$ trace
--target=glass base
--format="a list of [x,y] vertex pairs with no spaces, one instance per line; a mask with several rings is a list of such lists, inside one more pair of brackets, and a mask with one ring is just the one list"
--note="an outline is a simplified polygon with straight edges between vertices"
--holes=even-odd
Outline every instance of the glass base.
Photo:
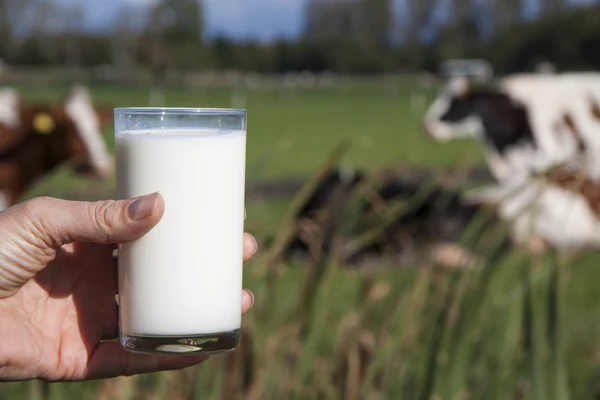
[[126,350],[137,353],[161,355],[207,355],[235,350],[240,340],[240,329],[229,332],[223,332],[212,334],[188,336],[153,336],[145,335],[141,336],[127,335],[121,335],[120,340],[121,346]]

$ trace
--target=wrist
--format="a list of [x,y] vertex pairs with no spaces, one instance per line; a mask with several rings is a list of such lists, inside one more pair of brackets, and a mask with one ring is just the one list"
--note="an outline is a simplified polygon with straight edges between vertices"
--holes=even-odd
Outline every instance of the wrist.
[[14,343],[11,343],[11,332],[14,332],[10,314],[4,311],[0,300],[0,378],[0,382],[12,381],[19,380],[20,376],[15,372]]
[[[0,382],[10,380],[8,373],[10,361],[9,359],[7,346],[6,344],[8,340],[6,325],[4,322],[0,326]],[[1,313],[0,315],[0,319],[3,319]]]

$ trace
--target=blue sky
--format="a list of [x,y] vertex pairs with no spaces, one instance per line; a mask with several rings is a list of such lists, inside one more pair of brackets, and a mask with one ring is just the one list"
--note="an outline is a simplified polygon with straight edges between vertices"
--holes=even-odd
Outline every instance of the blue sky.
[[[303,11],[306,0],[204,0],[207,33],[211,36],[220,33],[224,34],[234,39],[249,39],[268,40],[278,37],[290,38],[299,34],[302,26]],[[156,0],[53,0],[66,5],[70,4],[83,6],[86,12],[86,18],[85,25],[91,29],[105,29],[111,25],[120,9],[130,6],[137,7],[144,7]],[[537,0],[528,0],[528,10],[535,11]],[[590,3],[597,0],[569,0],[573,3]],[[402,0],[394,0],[401,9]]]
[[[277,37],[293,37],[300,33],[302,22],[302,17],[305,0],[204,0],[207,33],[211,35],[222,33],[236,39],[252,39],[267,40]],[[85,24],[92,29],[103,29],[110,25],[121,8],[134,5],[142,7],[150,4],[155,0],[53,0],[62,4],[82,5],[86,12],[86,19]]]

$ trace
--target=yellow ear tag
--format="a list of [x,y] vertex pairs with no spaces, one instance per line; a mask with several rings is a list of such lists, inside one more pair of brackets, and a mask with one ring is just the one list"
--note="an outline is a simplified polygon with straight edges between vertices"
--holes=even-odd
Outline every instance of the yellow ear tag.
[[37,133],[45,135],[50,134],[54,130],[55,124],[53,118],[49,114],[45,113],[39,113],[34,117],[33,126]]

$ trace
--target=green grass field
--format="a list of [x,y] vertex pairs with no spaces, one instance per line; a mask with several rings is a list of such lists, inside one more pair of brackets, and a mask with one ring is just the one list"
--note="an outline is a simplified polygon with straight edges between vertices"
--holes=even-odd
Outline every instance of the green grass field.
[[[256,294],[256,304],[243,320],[253,353],[251,368],[238,363],[227,370],[228,356],[215,356],[204,365],[176,374],[153,374],[109,381],[51,385],[49,399],[93,398],[148,399],[402,399],[430,400],[495,399],[594,399],[600,397],[600,320],[599,259],[593,254],[571,262],[553,256],[535,260],[515,251],[496,265],[464,271],[443,271],[426,268],[387,269],[368,274],[355,270],[342,270],[336,264],[283,266],[269,271],[262,252],[245,267],[245,285]],[[236,92],[225,88],[195,89],[172,88],[164,91],[167,106],[219,107],[242,106],[248,109],[248,182],[314,174],[341,138],[350,139],[352,146],[342,162],[352,166],[371,169],[395,162],[429,165],[442,169],[460,162],[474,163],[481,161],[477,145],[466,142],[441,145],[431,142],[420,129],[421,110],[410,110],[409,97],[420,89],[405,85],[384,83],[297,91],[261,89]],[[72,198],[94,199],[113,196],[114,180],[96,182],[74,177],[66,166],[32,189],[27,197],[43,194]],[[261,239],[277,230],[289,207],[290,201],[260,202],[248,199],[246,229]],[[92,91],[96,102],[120,106],[147,106],[148,88],[97,87]],[[0,399],[42,398],[33,384],[0,384]],[[52,99],[63,93],[63,87],[22,88],[29,99]],[[113,147],[112,128],[105,132],[108,143]],[[244,367],[251,376],[244,382]],[[422,92],[429,100],[434,92]]]

